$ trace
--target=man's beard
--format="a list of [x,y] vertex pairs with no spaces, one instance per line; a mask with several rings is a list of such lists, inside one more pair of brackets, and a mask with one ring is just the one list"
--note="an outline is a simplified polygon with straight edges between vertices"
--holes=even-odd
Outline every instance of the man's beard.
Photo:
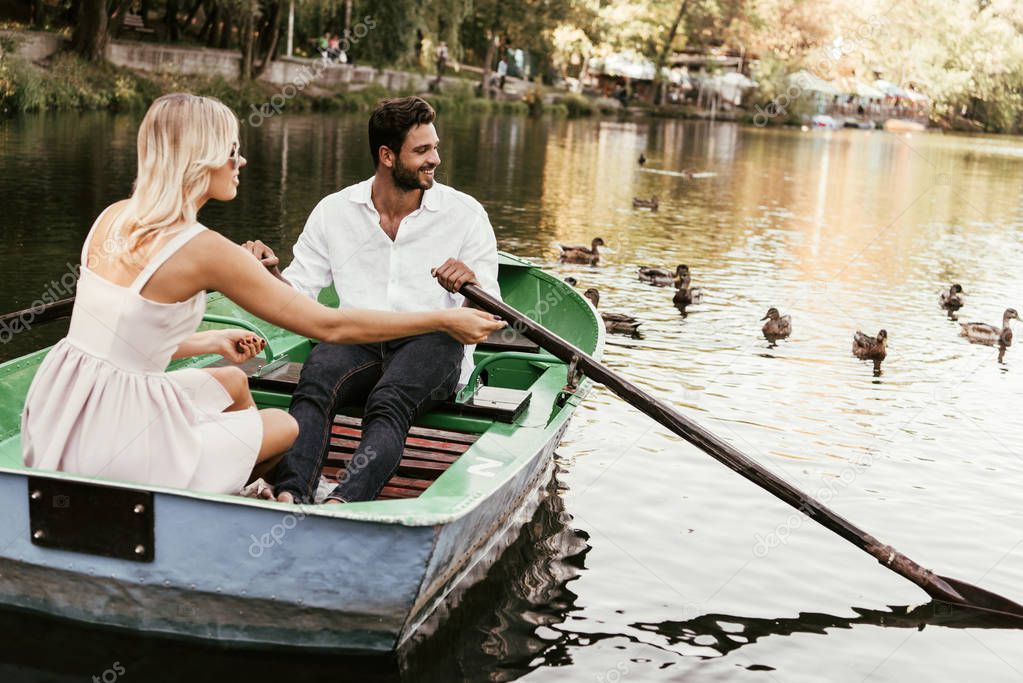
[[431,166],[425,165],[416,170],[413,170],[403,165],[399,158],[395,156],[395,163],[392,169],[392,178],[396,186],[400,189],[405,191],[426,190],[430,189],[435,181],[430,177],[423,181],[419,180],[418,172],[421,170],[430,170]]

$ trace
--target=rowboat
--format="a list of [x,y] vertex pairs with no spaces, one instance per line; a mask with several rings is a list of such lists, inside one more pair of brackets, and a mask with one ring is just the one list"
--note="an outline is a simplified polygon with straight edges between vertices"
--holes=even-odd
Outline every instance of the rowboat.
[[[476,347],[474,372],[466,388],[418,421],[409,436],[400,466],[377,500],[336,506],[283,504],[259,499],[133,484],[24,467],[21,460],[20,415],[30,382],[48,348],[0,364],[0,510],[6,523],[0,538],[0,605],[74,621],[154,635],[248,646],[280,646],[347,652],[385,652],[399,649],[436,610],[454,588],[482,577],[503,543],[534,510],[553,469],[553,455],[574,411],[593,385],[570,367],[509,328]],[[605,330],[593,308],[566,283],[521,259],[501,253],[499,279],[504,301],[591,355],[602,354]],[[257,332],[267,340],[266,354],[246,364],[254,397],[259,407],[286,407],[302,363],[315,343],[253,317],[223,295],[211,293],[203,327],[237,326]],[[336,416],[325,476],[335,476],[351,461],[361,433],[357,411]],[[171,369],[223,364],[217,355],[174,361]],[[320,301],[337,304],[331,289],[323,291]]]

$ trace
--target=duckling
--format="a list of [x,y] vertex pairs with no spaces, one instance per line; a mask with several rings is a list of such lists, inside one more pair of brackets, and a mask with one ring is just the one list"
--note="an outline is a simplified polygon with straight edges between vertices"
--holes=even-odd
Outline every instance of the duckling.
[[675,284],[676,290],[673,300],[674,305],[685,316],[687,306],[694,305],[702,303],[703,295],[702,289],[698,287],[690,287],[691,279],[687,269],[685,273],[680,280],[676,280]]
[[692,169],[682,169],[681,173],[684,180],[690,181],[694,179],[694,173]]
[[645,199],[638,197],[634,197],[632,201],[633,208],[648,208],[653,211],[657,211],[659,207],[659,202],[657,196],[655,195],[649,199]]
[[565,282],[570,285],[570,286],[575,287],[579,284],[576,278],[571,276],[568,276],[564,278],[564,282]]
[[642,151],[638,159],[638,163],[641,167],[642,166],[646,163],[647,159]]
[[681,281],[689,272],[688,265],[681,264],[676,267],[675,273],[667,270],[651,267],[639,267],[638,279],[643,282],[656,286],[666,286],[674,284]]
[[771,306],[762,320],[768,321],[762,326],[762,331],[765,337],[772,340],[786,338],[791,334],[791,316],[787,315],[781,316],[777,308]]
[[952,284],[948,291],[940,293],[939,303],[941,307],[951,311],[959,310],[964,304],[964,294],[961,285],[957,284]]
[[862,360],[872,360],[879,362],[885,359],[887,350],[887,341],[888,335],[885,329],[881,329],[875,337],[868,336],[860,331],[855,332],[852,348],[852,353],[858,358]]
[[560,259],[562,262],[583,263],[594,265],[598,263],[600,256],[598,250],[598,246],[606,246],[601,237],[593,238],[590,249],[584,246],[569,246],[559,245],[562,250]]
[[1016,310],[1012,308],[1007,308],[1004,313],[1001,328],[991,325],[977,322],[961,323],[961,336],[967,337],[972,342],[991,345],[997,343],[1003,350],[1012,344],[1012,332],[1008,322],[1012,319],[1021,320]]
[[[632,316],[618,313],[612,313],[600,311],[601,316],[608,332],[626,334],[634,336],[638,334],[638,326],[642,323]],[[584,296],[589,299],[595,308],[599,308],[599,291],[594,288],[589,288],[584,292]]]

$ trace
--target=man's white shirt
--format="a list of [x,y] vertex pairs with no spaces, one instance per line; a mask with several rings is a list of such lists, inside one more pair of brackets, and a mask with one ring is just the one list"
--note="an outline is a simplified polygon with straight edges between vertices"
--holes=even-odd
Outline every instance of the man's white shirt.
[[[463,261],[475,274],[480,285],[494,296],[499,296],[496,238],[484,208],[472,197],[439,183],[424,192],[421,205],[401,221],[394,241],[380,228],[380,217],[371,199],[372,178],[325,197],[313,209],[293,250],[294,259],[283,272],[284,277],[299,291],[315,299],[323,288],[334,283],[341,308],[354,308],[417,312],[462,306],[465,299],[442,288],[430,272],[450,257]],[[464,384],[472,371],[474,346],[466,346],[459,385]]]

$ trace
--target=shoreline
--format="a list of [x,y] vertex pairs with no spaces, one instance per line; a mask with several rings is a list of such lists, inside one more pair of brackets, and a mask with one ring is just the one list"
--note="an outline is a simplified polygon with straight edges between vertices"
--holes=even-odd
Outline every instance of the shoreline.
[[[96,63],[86,61],[64,49],[67,38],[51,31],[0,30],[0,115],[52,111],[99,110],[128,111],[145,109],[153,99],[168,92],[183,91],[219,98],[241,117],[259,120],[282,114],[284,108],[291,112],[368,111],[382,97],[418,94],[427,97],[437,110],[541,116],[546,114],[571,118],[606,116],[624,119],[647,117],[731,122],[763,128],[806,126],[794,117],[770,119],[764,126],[757,125],[752,111],[740,108],[710,112],[687,106],[657,106],[641,102],[622,107],[617,101],[560,91],[513,78],[508,92],[494,92],[494,99],[477,96],[479,81],[472,67],[465,67],[465,74],[447,75],[438,82],[434,74],[327,62],[323,60],[289,57],[276,59],[259,79],[244,81],[236,76],[241,57],[237,50],[218,50],[205,47],[113,40],[107,48],[108,61]],[[973,121],[932,121],[928,122],[927,131],[1004,135]]]

